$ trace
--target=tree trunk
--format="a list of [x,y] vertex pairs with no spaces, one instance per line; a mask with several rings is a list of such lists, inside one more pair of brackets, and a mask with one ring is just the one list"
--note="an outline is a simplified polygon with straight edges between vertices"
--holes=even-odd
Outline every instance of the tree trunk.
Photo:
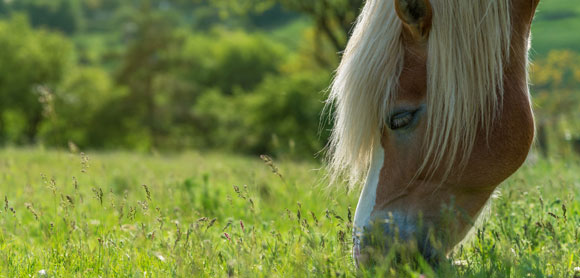
[[0,146],[2,146],[6,144],[6,133],[5,122],[2,111],[0,109]]
[[25,131],[25,139],[27,144],[35,144],[37,139],[38,131],[40,124],[41,123],[43,118],[42,113],[41,111],[34,111],[33,114],[29,115],[27,123],[27,128]]
[[543,158],[548,158],[549,153],[548,152],[548,141],[546,129],[545,124],[541,123],[539,123],[537,129],[537,137],[538,147]]
[[572,144],[573,151],[578,155],[580,155],[580,137],[574,137],[571,142]]

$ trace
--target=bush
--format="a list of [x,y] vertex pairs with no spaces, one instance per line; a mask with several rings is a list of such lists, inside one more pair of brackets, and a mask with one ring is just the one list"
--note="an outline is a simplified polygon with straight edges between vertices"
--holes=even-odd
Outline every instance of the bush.
[[100,110],[109,108],[111,103],[120,99],[125,94],[120,88],[116,87],[108,73],[99,68],[91,67],[81,67],[72,70],[66,75],[54,94],[54,114],[43,124],[40,135],[43,139],[44,143],[55,146],[66,146],[69,140],[82,147],[102,145],[102,139],[91,135],[92,134],[101,134],[112,137],[109,130],[98,123],[103,119],[95,118]]
[[203,135],[213,140],[207,142],[210,147],[221,148],[255,154],[268,154],[289,156],[305,158],[314,156],[324,145],[328,135],[326,129],[320,126],[320,114],[324,105],[323,101],[324,97],[322,93],[329,84],[329,75],[325,72],[306,72],[285,76],[270,76],[252,92],[239,91],[233,96],[223,96],[216,91],[204,95],[196,106],[196,113],[203,119],[206,124]]
[[259,34],[249,34],[242,32],[233,32],[221,30],[216,30],[208,35],[195,34],[186,36],[182,52],[177,58],[181,64],[185,66],[184,70],[185,78],[194,81],[207,88],[218,88],[223,94],[231,95],[237,87],[245,90],[251,90],[262,81],[266,75],[279,73],[279,68],[283,65],[288,54],[284,46],[276,43]]
[[20,0],[16,1],[2,1],[4,2],[8,2],[8,4],[0,5],[0,13],[10,14],[12,12],[24,12],[29,15],[32,26],[37,27],[42,27],[57,30],[69,34],[71,34],[83,28],[84,24],[82,5],[80,1],[74,0]]
[[72,43],[61,35],[45,31],[32,29],[26,18],[22,16],[14,16],[8,21],[0,22],[0,141],[6,143],[5,130],[6,115],[10,114],[12,118],[16,117],[22,119],[24,126],[20,127],[20,134],[12,134],[12,139],[19,143],[27,143],[34,142],[39,128],[44,116],[42,112],[48,112],[45,107],[47,99],[42,94],[54,89],[70,66],[74,56]]

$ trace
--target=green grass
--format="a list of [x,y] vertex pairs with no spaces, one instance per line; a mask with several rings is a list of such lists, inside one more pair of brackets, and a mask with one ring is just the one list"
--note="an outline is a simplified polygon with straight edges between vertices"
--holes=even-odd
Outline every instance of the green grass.
[[539,56],[546,56],[550,50],[559,49],[567,49],[580,52],[580,37],[579,33],[580,27],[580,3],[576,0],[541,0],[540,4],[537,10],[536,15],[532,29],[533,38],[532,45],[532,55]]
[[[127,153],[91,153],[87,156],[39,149],[6,149],[0,151],[0,238],[0,276],[7,277],[342,277],[356,276],[417,277],[422,273],[429,277],[578,277],[573,268],[580,266],[580,170],[580,163],[556,161],[527,164],[502,186],[501,195],[493,203],[489,219],[470,242],[465,245],[436,271],[415,260],[397,262],[389,256],[372,269],[356,270],[351,257],[350,219],[349,207],[355,208],[358,192],[328,191],[320,182],[319,165],[288,162],[276,162],[281,178],[258,158],[218,154],[143,155]],[[450,263],[458,260],[464,261],[461,266]]]

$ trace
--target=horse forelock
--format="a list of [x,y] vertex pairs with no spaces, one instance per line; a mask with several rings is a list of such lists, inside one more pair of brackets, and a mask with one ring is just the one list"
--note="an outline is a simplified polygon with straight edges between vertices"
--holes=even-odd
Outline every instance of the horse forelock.
[[402,24],[394,11],[394,1],[385,1],[369,0],[365,5],[358,19],[335,76],[331,89],[327,105],[334,105],[333,109],[334,125],[328,147],[331,184],[339,177],[346,177],[351,185],[358,183],[366,176],[374,149],[380,142],[380,126],[387,109],[388,100],[396,91],[399,76],[403,66],[404,47],[401,38]]
[[[454,166],[466,164],[474,146],[477,132],[483,128],[488,135],[501,107],[503,95],[503,81],[504,67],[509,54],[511,27],[509,0],[431,0],[433,11],[432,27],[427,44],[427,130],[428,138],[424,147],[425,159],[418,172],[426,171],[431,172],[442,168],[447,176]],[[369,0],[361,12],[334,79],[327,104],[333,107],[334,126],[328,146],[330,178],[347,177],[350,185],[359,184],[367,175],[373,152],[380,142],[381,129],[386,119],[390,101],[398,92],[398,83],[404,64],[405,47],[401,34],[403,25],[396,14],[392,0]]]

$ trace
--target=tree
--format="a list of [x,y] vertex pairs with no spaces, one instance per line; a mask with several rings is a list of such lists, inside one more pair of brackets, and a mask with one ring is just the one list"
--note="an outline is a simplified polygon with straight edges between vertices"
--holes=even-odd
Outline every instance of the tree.
[[125,106],[128,112],[125,117],[132,117],[134,122],[138,125],[146,128],[152,141],[153,147],[159,147],[158,139],[166,132],[165,127],[162,123],[156,104],[157,94],[154,88],[155,79],[157,75],[164,72],[169,67],[161,54],[174,43],[174,25],[170,14],[155,11],[150,1],[144,1],[131,19],[136,27],[134,34],[128,34],[129,45],[124,55],[121,67],[117,74],[117,83],[127,87],[129,92],[125,99]]
[[[330,44],[335,53],[342,52],[345,48],[347,41],[350,36],[353,24],[361,9],[365,0],[265,0],[208,0],[215,6],[233,13],[261,12],[270,8],[275,4],[280,4],[290,10],[298,12],[307,16],[313,21],[316,34],[322,35]],[[319,53],[317,58],[321,64],[328,64]],[[320,51],[324,51],[322,46],[323,42],[319,41],[317,46]],[[326,65],[330,67],[335,65]]]
[[306,14],[315,22],[316,30],[324,35],[332,44],[337,52],[344,50],[354,22],[364,2],[363,0],[322,0],[318,1],[300,0],[276,0],[281,2],[286,7],[292,10]]
[[32,29],[25,16],[15,16],[6,22],[0,22],[0,140],[5,139],[6,125],[1,122],[5,113],[9,112],[20,117],[25,124],[24,133],[17,140],[30,143],[35,142],[39,127],[44,118],[43,111],[47,113],[50,103],[50,92],[60,81],[65,73],[67,68],[72,61],[73,53],[72,43],[61,35],[42,30],[36,30]]
[[[108,73],[101,68],[77,66],[67,74],[53,92],[51,117],[42,123],[39,136],[45,144],[62,147],[66,146],[68,142],[73,142],[81,148],[92,147],[102,147],[118,135],[111,129],[113,121],[105,122],[101,112],[106,109],[109,115],[114,113],[110,105],[122,98],[124,92],[121,88],[116,87]],[[120,113],[113,116],[118,118]]]
[[547,156],[549,152],[549,147],[548,142],[551,134],[556,134],[554,141],[558,141],[562,138],[569,140],[580,140],[580,124],[579,120],[580,94],[579,90],[580,78],[580,54],[566,50],[558,50],[549,52],[547,57],[541,58],[535,61],[532,67],[532,90],[535,107],[535,112],[537,120],[538,140],[538,145],[543,155]]
[[71,34],[83,28],[84,24],[82,6],[79,0],[20,0],[11,2],[9,4],[0,5],[0,14],[2,13],[9,14],[13,12],[25,12],[29,17],[31,25],[35,27],[45,27],[63,32],[69,34]]

